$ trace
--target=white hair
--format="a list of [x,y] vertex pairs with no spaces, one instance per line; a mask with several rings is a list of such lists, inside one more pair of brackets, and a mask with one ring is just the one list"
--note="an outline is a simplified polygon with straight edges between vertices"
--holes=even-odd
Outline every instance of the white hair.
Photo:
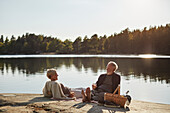
[[47,76],[50,80],[51,78],[51,76],[56,74],[56,72],[57,74],[56,69],[47,69]]
[[115,62],[111,61],[107,64],[109,65],[110,63],[114,68],[115,66],[115,70],[114,70],[115,72],[118,68],[118,66]]

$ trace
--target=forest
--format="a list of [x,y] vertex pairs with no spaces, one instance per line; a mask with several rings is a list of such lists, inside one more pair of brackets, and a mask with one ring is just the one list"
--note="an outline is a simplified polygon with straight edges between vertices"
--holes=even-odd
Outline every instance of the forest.
[[170,24],[166,24],[165,26],[151,27],[148,30],[146,27],[142,30],[137,29],[132,31],[129,30],[129,28],[123,30],[119,33],[114,33],[113,35],[109,36],[103,35],[105,36],[99,36],[95,34],[90,37],[85,36],[84,38],[78,36],[73,43],[71,40],[67,39],[63,41],[59,39],[56,37],[40,35],[37,35],[33,33],[27,33],[17,37],[13,36],[10,39],[1,35],[0,40],[0,54],[2,55],[13,54],[35,54],[50,53],[52,52],[56,54],[155,54],[166,55],[170,55]]

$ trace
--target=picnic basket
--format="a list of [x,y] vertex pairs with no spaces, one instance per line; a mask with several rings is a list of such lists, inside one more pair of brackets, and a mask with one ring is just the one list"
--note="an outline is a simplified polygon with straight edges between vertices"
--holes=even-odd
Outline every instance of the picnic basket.
[[[124,107],[127,101],[127,97],[125,97],[122,95],[120,95],[120,85],[118,85],[118,86],[114,92],[112,93],[105,93],[104,96],[104,100],[106,101],[113,102],[118,105],[120,105],[120,107]],[[118,94],[114,94],[117,92],[118,89]]]

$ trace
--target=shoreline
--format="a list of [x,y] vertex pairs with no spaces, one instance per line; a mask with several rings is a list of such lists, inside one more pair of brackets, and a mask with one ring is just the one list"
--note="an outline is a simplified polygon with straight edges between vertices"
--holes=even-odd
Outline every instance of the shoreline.
[[95,103],[83,103],[82,104],[81,99],[66,101],[62,100],[58,101],[59,100],[54,100],[47,98],[43,97],[43,95],[42,94],[14,93],[0,93],[0,112],[9,113],[15,113],[26,112],[30,113],[37,112],[45,112],[43,113],[50,112],[65,112],[63,113],[69,112],[73,113],[78,112],[83,112],[94,113],[113,112],[120,113],[124,112],[135,113],[144,113],[142,112],[149,113],[158,113],[162,112],[165,113],[169,113],[170,111],[170,104],[166,104],[149,102],[134,100],[133,99],[129,107],[125,108],[115,107],[110,107],[100,106]]
[[17,58],[120,58],[124,59],[122,58],[129,59],[127,58],[134,59],[144,59],[142,58],[146,59],[144,58],[149,59],[147,58],[151,59],[149,58],[154,59],[160,59],[158,58],[166,59],[170,59],[170,55],[163,55],[147,54],[141,54],[137,55],[133,54],[126,54],[128,55],[124,54],[29,54],[27,55],[0,55],[0,59],[4,59]]

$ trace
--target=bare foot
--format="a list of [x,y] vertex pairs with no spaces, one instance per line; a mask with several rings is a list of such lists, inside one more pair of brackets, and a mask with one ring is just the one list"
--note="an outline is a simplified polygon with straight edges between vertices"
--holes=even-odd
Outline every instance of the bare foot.
[[70,92],[69,96],[67,96],[72,98],[76,96],[75,95],[74,92]]
[[82,97],[82,102],[85,102],[86,100],[86,96],[84,92],[84,90],[81,91]]
[[91,93],[90,88],[89,86],[86,90],[87,100],[89,102],[91,102]]

